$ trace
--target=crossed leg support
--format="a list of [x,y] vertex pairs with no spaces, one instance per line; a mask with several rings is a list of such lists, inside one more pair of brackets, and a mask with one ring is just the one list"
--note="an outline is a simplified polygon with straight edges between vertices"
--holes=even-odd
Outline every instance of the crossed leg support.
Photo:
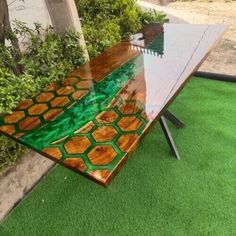
[[172,123],[177,129],[182,128],[186,125],[178,118],[172,113],[171,112],[167,110],[164,115],[164,117]]
[[183,122],[177,118],[174,114],[167,110],[163,116],[162,115],[159,121],[164,134],[166,139],[168,143],[172,153],[176,158],[178,160],[180,160],[180,156],[177,148],[175,143],[168,126],[166,120],[167,119],[173,124],[174,124],[177,129],[182,128],[185,126]]

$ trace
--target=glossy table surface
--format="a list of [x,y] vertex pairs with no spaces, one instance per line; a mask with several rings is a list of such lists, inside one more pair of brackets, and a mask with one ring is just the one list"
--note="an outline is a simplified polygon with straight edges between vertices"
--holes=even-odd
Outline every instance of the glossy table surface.
[[222,25],[164,24],[163,27],[157,24],[150,24],[140,32],[132,36],[130,41],[124,41],[119,43],[91,61],[70,73],[64,81],[52,84],[39,94],[22,102],[11,115],[0,116],[0,129],[2,133],[13,138],[32,149],[53,160],[86,176],[103,185],[107,186],[137,145],[152,123],[157,120],[183,86],[192,73],[195,72],[226,28]]

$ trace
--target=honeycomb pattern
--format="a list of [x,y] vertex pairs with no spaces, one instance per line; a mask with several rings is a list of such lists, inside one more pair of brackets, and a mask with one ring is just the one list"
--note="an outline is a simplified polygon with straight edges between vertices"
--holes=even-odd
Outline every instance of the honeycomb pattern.
[[80,99],[88,93],[88,91],[84,90],[78,90],[80,91],[76,91],[76,92],[72,94],[73,99],[78,100]]
[[86,134],[90,132],[95,125],[93,121],[91,121],[89,122],[81,128],[78,130],[74,132],[77,133]]
[[[92,118],[84,123],[77,129],[67,134],[55,137],[41,149],[38,150],[48,157],[74,170],[84,173],[103,185],[107,185],[115,172],[119,170],[121,165],[126,159],[128,155],[135,147],[138,143],[139,138],[148,124],[148,119],[145,115],[142,94],[142,100],[139,99],[140,96],[139,91],[144,92],[139,88],[138,93],[131,94],[133,96],[124,96],[127,92],[127,87],[121,88],[118,86],[122,86],[122,81],[115,82],[115,78],[111,74],[110,81],[117,86],[117,94],[110,97],[104,108],[102,104],[103,99],[99,100],[103,95],[102,91],[107,87],[98,86],[103,83],[104,78],[98,77],[96,82],[88,76],[86,76],[86,71],[90,69],[85,66],[80,74],[85,76],[82,78],[78,77],[77,70],[69,75],[70,76],[60,83],[54,83],[49,86],[41,93],[21,103],[13,113],[4,117],[4,122],[0,123],[0,130],[3,132],[25,141],[24,136],[33,133],[37,133],[37,127],[46,126],[48,122],[53,121],[67,110],[71,109],[77,102],[85,97],[85,102],[88,95],[98,93],[91,96],[89,101],[99,105],[99,109],[96,114],[92,114]],[[133,64],[131,62],[127,68],[134,70]],[[133,77],[133,71],[130,75],[125,82]],[[108,88],[113,90],[115,86]],[[72,111],[70,115],[76,115]],[[35,148],[34,144],[28,144]],[[110,91],[105,89],[105,93]],[[107,86],[106,80],[104,85]],[[117,71],[118,75],[121,72]]]
[[118,168],[120,164],[124,161],[129,153],[133,151],[139,142],[139,138],[148,123],[148,117],[143,115],[146,113],[142,110],[143,105],[139,101],[135,101],[132,97],[132,102],[123,100],[119,97],[116,97],[114,103],[114,99],[111,101],[114,105],[96,116],[94,120],[90,121],[71,135],[51,144],[50,147],[58,148],[63,155],[60,161],[70,168],[86,173],[95,180],[105,185],[110,181],[111,177]]
[[60,96],[62,97],[57,97],[53,99],[50,103],[52,107],[63,107],[67,104],[68,104],[70,100],[69,99],[67,96]]
[[70,77],[66,78],[63,82],[63,85],[67,86],[68,85],[73,85],[77,83],[78,82],[78,78],[76,77]]
[[[64,165],[77,171],[84,172],[97,181],[105,185],[114,173],[117,168],[131,151],[135,148],[138,143],[139,137],[148,123],[148,119],[144,112],[142,103],[133,97],[129,100],[122,98],[123,91],[121,91],[119,96],[114,97],[107,108],[94,117],[94,119],[88,122],[72,134],[55,141],[42,150],[45,155],[50,158],[60,162]],[[67,109],[76,101],[81,99],[89,93],[89,87],[93,82],[89,80],[81,80],[76,77],[69,77],[63,81],[61,86],[56,83],[49,86],[40,94],[21,103],[13,114],[8,115],[4,117],[5,124],[0,126],[0,130],[17,138],[21,138],[26,133],[44,124],[53,120]]]
[[[14,137],[18,139],[24,136],[24,135],[38,127],[42,126],[51,121],[64,112],[64,110],[69,108],[86,95],[92,85],[92,81],[88,82],[81,79],[77,77],[68,77],[61,83],[54,83],[45,88],[44,91],[37,95],[20,103],[16,109],[13,113],[5,116],[0,122],[0,131],[9,135],[13,135]],[[60,157],[54,153],[56,158]]]

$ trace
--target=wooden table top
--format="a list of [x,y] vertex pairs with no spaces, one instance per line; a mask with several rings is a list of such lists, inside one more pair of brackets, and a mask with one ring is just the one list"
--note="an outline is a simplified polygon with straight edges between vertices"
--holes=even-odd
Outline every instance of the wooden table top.
[[160,116],[182,88],[192,73],[196,71],[224,31],[226,26],[219,25],[164,24],[163,27],[157,24],[150,24],[140,32],[132,36],[130,41],[122,41],[96,58],[70,73],[64,81],[52,84],[39,94],[20,103],[13,113],[0,117],[0,129],[2,133],[53,160],[86,176],[104,186],[108,185],[140,141],[141,137],[145,134],[153,122],[158,120]]

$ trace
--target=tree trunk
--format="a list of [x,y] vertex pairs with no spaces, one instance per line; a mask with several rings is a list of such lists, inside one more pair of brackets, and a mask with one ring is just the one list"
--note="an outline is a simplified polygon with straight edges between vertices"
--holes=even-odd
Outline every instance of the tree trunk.
[[22,65],[18,64],[21,59],[21,53],[17,37],[13,34],[10,22],[9,13],[7,2],[7,0],[0,0],[0,43],[5,44],[6,34],[9,34],[9,39],[11,42],[13,49],[13,55],[16,65],[12,67],[13,72],[17,75],[19,75],[23,72],[23,68]]
[[5,31],[6,23],[10,24],[9,23],[9,20],[7,23],[7,18],[9,19],[7,3],[6,4],[6,0],[0,0],[0,43],[5,43]]
[[60,34],[65,32],[66,31],[71,28],[78,32],[80,35],[80,43],[84,50],[84,55],[86,60],[89,60],[89,58],[84,38],[78,13],[74,0],[45,0],[50,17],[56,33]]

